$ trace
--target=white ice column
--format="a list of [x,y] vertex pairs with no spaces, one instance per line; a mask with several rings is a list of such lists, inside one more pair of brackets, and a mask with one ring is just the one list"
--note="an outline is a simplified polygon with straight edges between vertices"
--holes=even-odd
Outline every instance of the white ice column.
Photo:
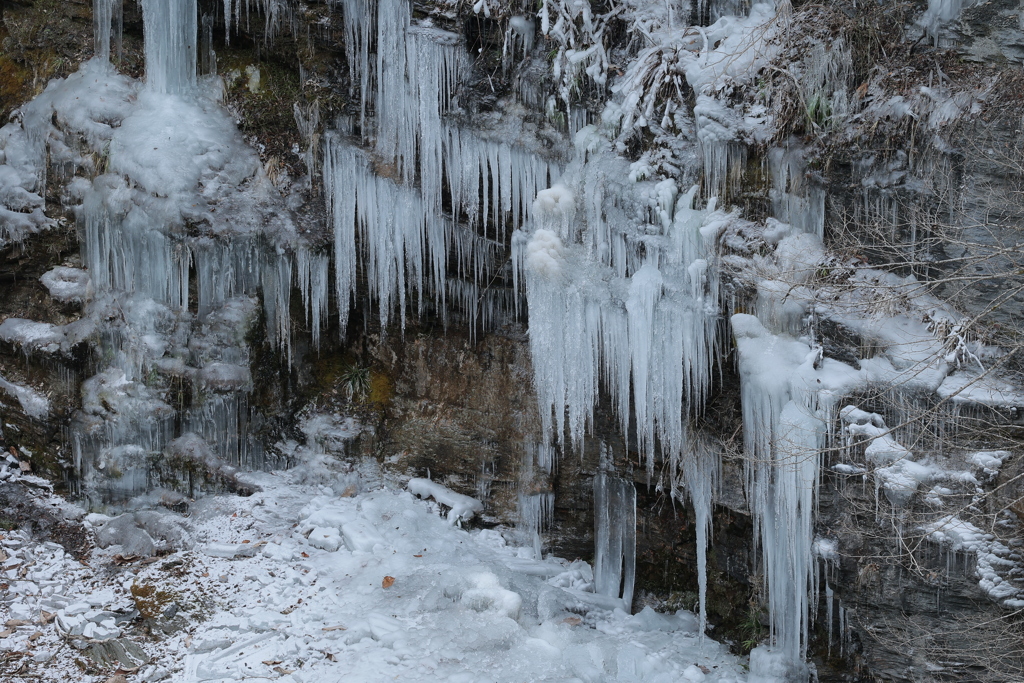
[[198,32],[197,17],[197,0],[142,0],[143,9],[147,86],[159,93],[184,94],[194,92],[196,85],[197,49]]
[[636,535],[636,493],[633,484],[601,471],[594,480],[595,532],[595,558],[594,562],[596,591],[600,594],[622,599],[624,610],[629,613],[632,601],[635,573]]
[[94,58],[107,63],[110,59],[111,50],[112,24],[114,18],[115,2],[120,9],[120,0],[93,0]]
[[812,574],[816,569],[812,552],[814,505],[824,424],[809,407],[791,400],[781,411],[775,444],[775,461],[771,472],[772,480],[767,489],[767,506],[760,524],[772,627],[777,644],[791,661],[798,661],[806,655],[809,615],[808,605]]
[[527,539],[532,544],[535,559],[542,560],[542,531],[549,526],[553,517],[555,495],[550,492],[543,492],[537,493],[524,491],[518,495],[518,509],[519,525]]
[[654,419],[653,402],[649,396],[652,374],[657,371],[652,365],[652,352],[655,341],[655,309],[662,295],[663,281],[661,272],[652,263],[647,263],[634,274],[631,280],[628,297],[625,304],[628,318],[628,334],[634,390],[634,410],[636,415],[638,447],[646,456],[648,477],[654,473]]
[[785,335],[773,335],[753,316],[738,313],[731,318],[739,353],[744,432],[747,497],[758,533],[768,592],[773,643],[796,666],[806,653],[809,612],[809,595],[814,567],[812,550],[814,509],[820,457],[825,431],[823,416],[831,408],[821,401],[842,393],[842,383],[855,371],[839,363],[825,360],[820,370],[814,366],[819,359],[817,350]]
[[308,249],[298,249],[296,255],[298,271],[297,276],[304,307],[306,323],[311,326],[312,340],[315,348],[319,349],[321,330],[327,319],[328,290],[329,284],[329,258],[326,254],[310,253]]
[[699,600],[700,636],[702,640],[707,627],[706,595],[707,591],[707,554],[712,526],[713,500],[720,476],[721,461],[719,454],[703,441],[695,439],[681,458],[681,466],[688,494],[694,510],[697,541],[698,594]]

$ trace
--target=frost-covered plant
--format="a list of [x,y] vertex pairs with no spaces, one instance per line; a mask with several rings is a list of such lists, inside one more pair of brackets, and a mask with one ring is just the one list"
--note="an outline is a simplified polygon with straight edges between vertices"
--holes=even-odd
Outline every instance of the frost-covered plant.
[[623,96],[623,111],[622,130],[627,131],[635,127],[646,127],[649,121],[660,119],[662,128],[668,130],[674,127],[673,114],[679,109],[685,110],[685,95],[687,87],[682,49],[679,45],[657,45],[643,50],[632,63],[621,81],[612,90]]
[[972,338],[971,332],[964,322],[953,318],[948,312],[933,310],[925,313],[923,319],[927,327],[943,344],[944,360],[955,365],[959,368],[965,362],[976,363],[981,370],[985,370],[984,366],[973,350],[977,345]]
[[796,80],[799,87],[808,126],[813,129],[830,129],[842,124],[850,113],[850,101],[848,88],[852,78],[852,60],[850,50],[841,36],[828,49],[821,43],[816,44],[805,57],[802,64],[801,74]]
[[559,96],[568,108],[573,100],[579,97],[584,75],[602,89],[607,83],[610,66],[606,42],[606,30],[610,21],[623,11],[624,6],[619,6],[604,14],[595,15],[589,2],[576,2],[572,0],[543,0],[538,16],[541,23],[541,33],[556,43],[557,47],[552,53],[552,66],[555,79],[559,84]]
[[371,388],[370,373],[369,368],[353,364],[347,366],[342,370],[340,378],[342,386],[346,394],[352,399],[360,399],[368,394]]
[[307,147],[302,156],[306,166],[310,185],[312,185],[313,179],[317,177],[319,169],[320,131],[320,104],[318,99],[303,106],[298,102],[293,103],[293,112],[296,124],[300,137]]

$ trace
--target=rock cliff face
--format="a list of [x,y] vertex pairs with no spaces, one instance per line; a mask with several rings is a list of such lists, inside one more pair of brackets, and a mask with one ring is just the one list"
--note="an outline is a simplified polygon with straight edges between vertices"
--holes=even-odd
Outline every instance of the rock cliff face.
[[[917,375],[868,382],[838,397],[823,449],[815,525],[807,656],[821,680],[1011,680],[1019,673],[1023,128],[1020,9],[1008,1],[964,8],[962,18],[919,23],[944,10],[831,2],[821,7],[779,4],[784,31],[764,47],[764,64],[750,83],[737,78],[711,96],[687,84],[674,51],[708,55],[733,38],[691,31],[671,48],[650,52],[612,6],[591,4],[604,36],[585,52],[584,23],[566,8],[579,44],[559,39],[528,16],[524,5],[415,4],[414,20],[458,43],[463,100],[439,105],[445,117],[499,133],[548,164],[566,166],[589,142],[577,135],[623,101],[606,82],[639,62],[638,52],[659,63],[666,90],[636,110],[645,123],[614,141],[620,165],[578,173],[643,175],[701,184],[701,195],[736,208],[729,227],[712,234],[721,257],[721,304],[712,313],[717,334],[705,399],[687,406],[688,432],[707,441],[722,458],[707,562],[707,615],[715,636],[746,652],[768,637],[772,622],[743,446],[742,360],[727,318],[747,312],[786,328],[783,306],[795,289],[812,286],[814,303],[798,309],[788,328],[771,331],[808,340],[824,357],[850,366],[917,343],[908,337],[893,342],[861,319],[880,308],[902,316],[910,299],[939,296],[964,317],[940,320],[930,299],[919,307],[949,366],[980,367],[988,398],[970,399],[978,380],[918,392]],[[518,285],[512,199],[474,224],[476,241],[452,246],[442,287],[459,305],[413,302],[403,305],[406,320],[380,316],[381,291],[365,259],[352,268],[352,303],[346,327],[338,317],[338,291],[324,286],[330,314],[322,316],[311,303],[311,262],[298,261],[337,240],[330,188],[320,176],[331,152],[330,132],[371,149],[365,88],[356,64],[368,40],[342,16],[358,3],[255,2],[246,17],[228,17],[219,2],[199,2],[202,70],[224,75],[225,100],[296,238],[287,246],[258,244],[259,259],[295,253],[295,271],[307,273],[294,287],[291,262],[275,289],[245,292],[268,313],[217,326],[199,312],[184,346],[180,367],[152,363],[152,375],[138,381],[157,393],[170,415],[160,428],[178,439],[202,430],[202,419],[232,423],[235,444],[214,456],[170,439],[148,455],[132,494],[152,487],[188,496],[234,488],[233,467],[294,465],[315,441],[340,472],[368,467],[393,480],[427,476],[486,503],[477,524],[527,527],[523,499],[554,494],[550,518],[542,521],[543,551],[571,558],[594,559],[594,480],[600,471],[632,483],[636,490],[636,592],[632,604],[694,609],[699,601],[698,526],[692,492],[661,450],[651,471],[636,420],[604,386],[582,444],[550,436],[538,411],[526,299],[512,304]],[[82,466],[72,423],[88,398],[83,383],[106,368],[111,343],[103,329],[65,335],[51,350],[9,334],[0,343],[2,439],[12,455],[74,497],[111,472]],[[54,226],[0,246],[0,320],[23,319],[69,329],[88,319],[83,301],[57,297],[40,279],[55,268],[83,268],[68,176],[87,172],[53,166],[40,191]],[[17,108],[92,54],[92,8],[81,2],[4,3],[0,39],[0,116],[18,118]],[[771,237],[772,218],[820,229],[827,253],[773,303],[762,284],[784,235]],[[201,342],[232,331],[248,367],[240,386],[215,384]],[[908,474],[866,452],[879,440],[856,427],[896,425],[898,440],[931,470]],[[126,2],[118,69],[137,77],[142,71],[143,16]],[[378,155],[366,162],[374,177],[397,188],[426,185],[425,170]],[[865,271],[918,279],[857,295],[858,312],[836,314]],[[705,26],[734,11],[726,2],[679,6],[676,21]],[[980,542],[931,526],[938,515],[971,515]],[[494,153],[492,191],[472,169],[472,204],[511,179],[497,177],[509,169]],[[458,217],[460,188],[438,182],[437,210]],[[1015,586],[1000,594],[985,586],[990,555],[1004,560],[994,582]],[[970,460],[972,452],[1004,451],[1001,470]],[[197,257],[185,303],[201,311]],[[129,495],[91,495],[94,507],[125,505]],[[30,410],[18,387],[46,398],[45,414]],[[843,422],[837,409],[850,403],[873,417]],[[705,136],[711,121],[725,130],[719,144]],[[654,253],[657,239],[638,240],[637,253]],[[825,81],[816,91],[805,74],[821,70]]]

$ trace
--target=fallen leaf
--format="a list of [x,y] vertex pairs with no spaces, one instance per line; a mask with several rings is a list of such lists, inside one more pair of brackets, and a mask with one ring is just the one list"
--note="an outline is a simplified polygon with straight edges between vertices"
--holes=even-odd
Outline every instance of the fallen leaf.
[[323,626],[322,631],[330,631],[343,630],[347,630],[347,627],[345,627],[341,625],[337,625],[335,626],[324,627]]
[[325,656],[328,660],[332,662],[336,662],[337,660],[336,656],[332,653],[328,652],[325,652]]
[[39,638],[43,636],[43,633],[40,631],[36,631],[28,637],[28,641],[30,642],[34,642]]
[[15,628],[26,625],[29,625],[31,622],[25,620],[17,619],[12,619],[7,621],[4,625],[9,628]]
[[417,554],[413,556],[417,558],[421,558],[424,556],[421,554]]
[[268,666],[272,666],[281,664],[283,660],[265,660],[261,663]]
[[703,665],[697,664],[698,668],[705,674],[710,674],[711,670],[707,667]]
[[385,589],[390,588],[395,582],[395,578],[391,576],[385,576],[382,582],[382,587]]
[[282,668],[284,667],[277,666],[273,668],[274,671],[279,673],[283,675],[287,675],[294,672],[294,670],[289,670]]
[[301,556],[304,558],[309,558],[309,554],[305,552],[301,552]]
[[582,619],[578,617],[566,617],[561,622],[573,626],[577,626],[582,623]]
[[51,613],[41,609],[39,623],[45,625],[51,623],[54,619],[57,613]]
[[125,675],[121,674],[116,674],[106,679],[106,683],[127,683],[127,679]]
[[[8,556],[4,553],[2,549],[0,549],[0,562],[5,562],[8,558]],[[1,539],[3,537],[1,536],[0,536]]]
[[140,561],[141,564],[152,564],[162,559],[158,556],[154,556],[145,558]]
[[0,633],[0,638],[6,638],[15,633],[15,629],[7,629],[1,632]]

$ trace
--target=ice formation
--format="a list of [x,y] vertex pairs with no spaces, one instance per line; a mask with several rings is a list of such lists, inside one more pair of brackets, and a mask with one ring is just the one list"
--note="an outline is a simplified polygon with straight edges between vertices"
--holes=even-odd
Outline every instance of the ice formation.
[[635,575],[636,543],[636,493],[632,483],[601,471],[594,479],[595,533],[595,551],[594,568],[595,588],[598,593],[620,599],[624,608],[632,604]]
[[[419,311],[432,302],[446,319],[450,309],[459,310],[474,324],[489,327],[514,314],[514,293],[505,294],[490,287],[505,267],[503,240],[526,221],[535,196],[560,176],[557,164],[505,142],[488,139],[479,132],[447,120],[446,115],[458,107],[458,87],[468,67],[459,36],[412,23],[408,4],[399,0],[381,0],[374,13],[358,2],[343,2],[350,62],[360,84],[363,107],[381,112],[375,121],[376,141],[372,153],[360,149],[340,131],[332,131],[326,138],[324,181],[334,228],[335,291],[343,329],[347,321],[360,259],[364,262],[372,296],[379,308],[382,327],[397,313],[404,323],[408,303],[414,300]],[[371,32],[378,46],[373,70],[370,49]],[[442,207],[444,195],[451,197],[450,214]],[[379,173],[381,163],[393,169],[394,173]]]
[[25,414],[32,418],[43,419],[49,415],[50,405],[49,399],[44,395],[30,387],[11,382],[0,375],[0,389],[18,401]]
[[[253,322],[254,300],[270,274],[286,274],[285,293],[292,285],[292,261],[297,259],[315,332],[325,315],[326,267],[323,259],[295,255],[291,227],[277,192],[263,180],[260,162],[219,103],[217,83],[196,78],[196,3],[149,0],[143,3],[147,72],[144,84],[125,77],[111,68],[111,34],[117,51],[120,1],[96,0],[96,56],[67,78],[52,80],[40,95],[22,107],[20,121],[4,127],[0,181],[3,210],[18,210],[18,221],[4,221],[4,239],[15,240],[50,225],[35,190],[45,183],[47,163],[60,174],[81,228],[83,269],[59,266],[40,277],[54,299],[82,305],[82,319],[62,327],[13,318],[4,322],[3,338],[28,353],[67,354],[89,339],[98,344],[99,372],[83,383],[83,408],[70,427],[75,466],[88,492],[118,503],[149,489],[162,475],[151,464],[181,433],[194,432],[208,438],[225,464],[259,466],[261,450],[248,442],[246,393],[251,389],[245,334]],[[165,399],[168,384],[174,380],[194,384],[204,398],[178,416]],[[281,330],[280,345],[289,346],[287,305],[270,296],[268,318]],[[14,388],[39,416],[44,402]],[[102,169],[93,159],[105,157]],[[275,245],[268,254],[264,240]]]
[[408,482],[408,491],[422,498],[432,498],[439,503],[446,505],[450,508],[447,517],[449,523],[454,524],[460,521],[467,521],[473,517],[475,513],[482,511],[483,505],[479,500],[457,493],[442,485],[428,479],[414,478]]
[[[5,620],[31,621],[43,610],[55,616],[49,623],[13,625],[0,640],[5,649],[32,645],[36,661],[45,663],[45,680],[72,680],[81,674],[71,661],[56,655],[69,637],[88,636],[109,648],[128,643],[140,678],[187,682],[245,677],[297,677],[274,670],[276,666],[306,678],[371,680],[522,681],[548,678],[634,681],[654,679],[738,683],[747,680],[741,660],[716,643],[699,644],[696,622],[688,612],[659,614],[648,608],[633,616],[600,601],[602,596],[580,590],[589,566],[553,557],[527,561],[493,529],[465,531],[449,524],[408,492],[397,490],[338,495],[317,484],[302,484],[303,475],[294,471],[252,474],[258,492],[251,497],[211,496],[195,502],[191,518],[156,509],[116,516],[76,514],[104,540],[86,565],[55,544],[38,542],[19,531],[5,533],[0,546],[14,589],[0,607]],[[206,618],[137,649],[127,636],[135,591],[154,584],[175,595],[210,595],[219,606]],[[166,554],[154,564],[134,564],[132,579],[107,577],[96,565],[158,547]],[[179,562],[196,567],[194,572],[180,573],[161,569]],[[43,493],[37,504],[44,509],[57,500]],[[160,605],[172,620],[177,606]]]
[[196,40],[198,35],[197,24],[197,0],[143,0],[143,10],[146,56],[147,82],[151,89],[158,93],[189,94],[196,88]]
[[[83,321],[65,326],[9,318],[0,325],[0,339],[29,353],[64,354],[85,338],[99,338],[101,366],[82,386],[82,405],[71,432],[76,467],[90,493],[119,504],[160,487],[159,458],[182,459],[231,481],[239,468],[259,468],[267,455],[250,436],[247,394],[253,388],[244,334],[253,324],[261,298],[269,338],[291,361],[291,288],[297,287],[314,348],[327,326],[332,287],[343,335],[363,276],[382,327],[433,307],[445,322],[456,311],[475,329],[493,328],[526,310],[542,434],[525,451],[539,482],[555,468],[554,445],[580,452],[603,394],[640,456],[649,482],[694,505],[701,618],[696,626],[701,643],[707,626],[707,555],[721,450],[692,432],[690,417],[702,411],[727,322],[736,341],[743,409],[746,495],[753,516],[769,597],[772,642],[751,652],[749,681],[777,681],[796,670],[805,654],[820,561],[835,563],[839,548],[829,539],[814,539],[816,493],[826,439],[841,437],[849,458],[861,447],[878,492],[894,507],[905,507],[924,483],[939,508],[950,480],[978,483],[970,472],[950,473],[913,454],[883,419],[840,400],[872,383],[927,390],[955,403],[996,406],[1020,405],[1020,393],[986,374],[954,317],[934,304],[926,318],[906,312],[878,313],[848,292],[823,292],[825,191],[812,181],[804,148],[797,139],[766,155],[773,215],[758,234],[760,254],[742,241],[739,212],[718,208],[737,193],[746,167],[747,145],[766,141],[765,113],[743,111],[728,102],[775,56],[788,15],[767,4],[754,4],[744,17],[735,2],[697,3],[707,25],[690,30],[667,4],[664,21],[644,18],[645,46],[610,89],[616,96],[598,120],[573,105],[570,84],[585,77],[604,87],[612,75],[603,37],[613,15],[596,16],[588,4],[545,0],[539,8],[540,30],[554,45],[555,74],[575,150],[567,162],[472,126],[462,117],[461,86],[472,68],[461,37],[415,20],[406,0],[335,0],[344,16],[349,74],[361,102],[357,138],[342,124],[324,136],[322,176],[333,231],[330,251],[316,250],[295,235],[287,219],[273,219],[284,204],[220,102],[216,81],[198,77],[196,0],[143,0],[147,74],[144,84],[118,74],[108,64],[118,48],[121,0],[95,0],[95,58],[66,79],[56,79],[0,131],[0,246],[23,239],[53,224],[44,214],[46,175],[53,167],[73,178],[67,193],[77,203],[84,269],[61,266],[41,276],[53,299],[83,306]],[[602,470],[594,479],[595,562],[592,576],[544,557],[541,534],[553,515],[554,493],[524,475],[518,492],[519,522],[532,545],[507,563],[610,613],[608,628],[645,630],[652,615],[620,618],[615,608],[630,609],[636,565],[636,491],[633,483]],[[398,512],[414,530],[452,539],[418,518],[409,499],[380,494],[353,501],[316,499],[301,511],[303,542],[278,529],[259,554],[241,542],[205,542],[201,552],[216,560],[264,557],[291,562],[300,546],[339,556],[376,557],[380,547],[415,550],[403,527],[380,526],[374,512]],[[1013,607],[1019,595],[1004,586],[1007,548],[952,514],[924,527],[929,538],[954,550],[976,552],[982,588]],[[798,87],[805,102],[826,102],[832,126],[848,114],[849,52],[842,42],[814,49],[803,61]],[[533,607],[509,586],[504,570],[465,568],[445,587],[469,611],[515,621]],[[279,446],[303,464],[294,471],[309,486],[350,481],[316,474],[361,428],[322,417],[304,422],[307,444]],[[814,319],[831,319],[879,346],[880,354],[854,367],[825,357],[809,332]],[[649,155],[629,164],[624,143],[641,128],[675,131],[694,166],[665,175]],[[277,615],[261,615],[261,636],[189,655],[195,676],[230,674],[227,658],[273,639]],[[106,544],[156,549],[160,539],[137,515],[91,520]],[[448,507],[452,526],[483,511],[483,503],[428,479],[411,479],[407,491]],[[722,295],[722,244],[748,251],[738,276],[757,279],[750,307]],[[925,301],[915,279],[858,268],[848,280],[864,290]],[[967,109],[971,97],[945,94],[941,87],[921,91],[919,108],[933,131]],[[259,6],[270,33],[289,18],[286,4],[274,0],[223,2],[227,36]],[[403,624],[375,612],[354,625],[350,643],[364,636],[399,650]],[[295,106],[310,181],[317,171],[319,109]],[[104,638],[117,626],[75,613],[68,604],[58,619],[65,633]],[[0,379],[26,414],[42,419],[49,399],[30,387]],[[865,214],[890,216],[896,208],[878,189],[887,179],[863,178]],[[567,668],[589,681],[604,675],[599,653],[573,650]],[[188,382],[204,399],[178,412],[168,401],[168,381]],[[932,3],[922,20],[932,34],[962,9],[959,2]],[[524,51],[530,52],[537,27],[530,17],[515,16],[508,25]],[[902,98],[871,103],[876,116],[915,116]],[[999,452],[978,452],[969,461],[989,477],[1005,458]],[[215,74],[211,22],[203,19],[203,73]],[[616,664],[621,675],[640,657],[623,649]],[[868,466],[836,464],[837,474],[868,474]],[[686,680],[704,680],[699,668],[674,671]],[[260,88],[259,70],[249,70],[250,89]],[[92,156],[108,152],[107,165],[97,168]],[[189,481],[189,494],[215,486]],[[521,641],[548,654],[553,645]]]

